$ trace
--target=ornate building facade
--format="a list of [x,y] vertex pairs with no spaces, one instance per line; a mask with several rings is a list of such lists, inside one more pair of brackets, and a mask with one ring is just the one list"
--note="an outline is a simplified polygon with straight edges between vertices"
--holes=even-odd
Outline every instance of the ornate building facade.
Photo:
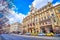
[[21,32],[22,34],[22,27],[21,23],[16,22],[10,25],[10,31],[9,29],[10,34],[12,32]]
[[34,33],[32,34],[37,33],[48,33],[53,32],[54,33],[56,29],[57,26],[60,30],[60,4],[59,4],[55,6],[53,6],[49,1],[48,4],[45,6],[37,10],[37,9],[33,7],[33,4],[31,7],[30,11],[30,15],[29,15],[23,19],[23,32],[28,33]]

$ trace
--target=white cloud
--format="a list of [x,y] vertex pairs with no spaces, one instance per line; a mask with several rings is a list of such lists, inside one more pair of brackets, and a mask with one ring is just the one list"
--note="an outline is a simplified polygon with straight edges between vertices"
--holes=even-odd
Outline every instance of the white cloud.
[[31,6],[32,5],[29,5],[29,9]]
[[52,2],[54,0],[34,0],[33,2],[33,6],[38,9],[46,5],[48,2]]
[[56,2],[56,3],[52,5],[55,6],[59,4],[60,4],[60,2]]
[[28,12],[27,16],[30,15],[30,12]]
[[20,22],[22,22],[23,18],[25,18],[27,16],[21,13],[20,12],[18,18],[20,18]]
[[15,23],[13,22],[17,22],[13,19],[15,18],[10,18],[9,21],[10,24]]
[[27,16],[21,13],[18,13],[14,11],[10,10],[11,15],[10,13],[9,18],[9,23],[20,22],[21,23],[24,17],[25,17]]

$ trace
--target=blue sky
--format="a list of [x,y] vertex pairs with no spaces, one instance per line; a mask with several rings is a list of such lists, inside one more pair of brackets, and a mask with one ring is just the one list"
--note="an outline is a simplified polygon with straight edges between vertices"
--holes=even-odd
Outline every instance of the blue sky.
[[10,22],[13,22],[11,23],[16,22],[22,22],[23,18],[27,16],[28,15],[30,10],[29,5],[30,7],[32,3],[34,7],[38,9],[44,6],[49,2],[51,2],[54,6],[58,4],[60,4],[60,0],[14,0],[13,3],[15,5],[16,9],[12,11],[11,10],[12,16],[10,16]]
[[51,3],[55,4],[56,2],[60,2],[60,0],[53,0],[53,2]]
[[[27,14],[29,10],[30,10],[29,5],[31,5],[34,0],[14,0],[14,3],[13,1],[14,5],[19,9],[14,11],[17,11],[19,13]],[[60,2],[60,0],[53,0],[52,3],[55,4],[56,2]]]
[[17,11],[19,13],[27,14],[27,12],[28,12],[30,8],[29,9],[29,4],[30,6],[33,1],[34,0],[32,0],[14,0],[13,4],[14,2],[14,5],[19,9],[14,11]]

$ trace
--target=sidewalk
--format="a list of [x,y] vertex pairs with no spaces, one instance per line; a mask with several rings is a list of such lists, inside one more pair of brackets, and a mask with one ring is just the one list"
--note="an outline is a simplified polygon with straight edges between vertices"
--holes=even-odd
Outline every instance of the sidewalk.
[[42,36],[34,36],[22,35],[14,34],[10,34],[12,35],[24,37],[25,37],[29,38],[27,37],[34,38],[39,38],[50,39],[60,39],[60,37],[54,37]]

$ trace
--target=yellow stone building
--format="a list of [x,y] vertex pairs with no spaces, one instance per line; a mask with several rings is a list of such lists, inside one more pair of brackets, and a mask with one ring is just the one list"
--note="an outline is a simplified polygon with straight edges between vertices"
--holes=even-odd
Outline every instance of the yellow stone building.
[[32,6],[34,5],[31,6],[30,13],[28,16],[23,19],[23,32],[26,33],[34,33],[32,34],[41,33],[39,32],[43,33],[41,32],[46,33],[54,32],[55,27],[58,27],[60,30],[60,4],[59,4],[55,6],[53,6],[49,1],[48,4],[45,6],[37,10],[37,9]]

